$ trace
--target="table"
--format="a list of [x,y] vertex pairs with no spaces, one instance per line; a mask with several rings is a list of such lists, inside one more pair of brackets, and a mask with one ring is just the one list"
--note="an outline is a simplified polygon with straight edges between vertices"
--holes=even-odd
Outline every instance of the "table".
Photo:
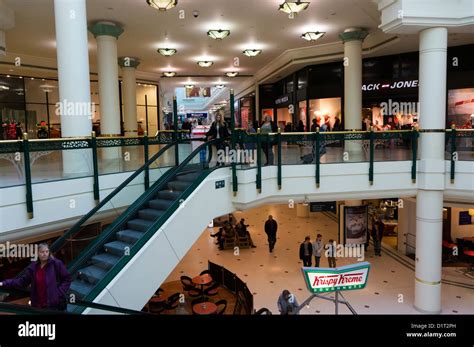
[[166,301],[167,301],[167,296],[160,293],[159,295],[155,295],[150,299],[149,304],[149,311],[152,313],[159,313],[164,309]]
[[212,277],[208,274],[203,274],[205,275],[200,275],[193,278],[192,279],[193,284],[202,286],[201,287],[201,297],[204,297],[204,286],[209,284],[213,281]]
[[217,311],[217,307],[214,303],[210,302],[202,302],[204,303],[199,303],[194,305],[193,308],[193,312],[199,315],[206,315],[215,314]]
[[463,240],[470,242],[474,242],[474,237],[463,237]]

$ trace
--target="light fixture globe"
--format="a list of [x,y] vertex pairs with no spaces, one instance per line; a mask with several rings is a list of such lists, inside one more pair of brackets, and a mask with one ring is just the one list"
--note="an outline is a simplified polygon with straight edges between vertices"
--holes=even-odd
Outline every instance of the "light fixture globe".
[[178,0],[146,0],[147,4],[152,7],[158,10],[163,12],[172,8],[176,6],[178,2]]
[[207,33],[208,36],[216,40],[221,40],[230,35],[230,30],[225,30],[219,29],[217,30],[209,30]]
[[243,51],[243,54],[249,57],[254,57],[260,54],[261,52],[262,54],[262,50],[252,49],[247,49]]
[[194,88],[194,85],[192,84],[186,84],[185,87],[186,89],[190,89]]
[[307,32],[301,35],[302,38],[308,41],[315,41],[324,36],[325,32],[321,32],[317,31],[318,32]]
[[302,1],[299,0],[295,1],[286,1],[282,3],[279,7],[279,10],[285,13],[289,14],[293,13],[296,14],[308,8],[310,2]]
[[174,77],[176,74],[176,72],[165,72],[162,74],[166,77]]
[[226,75],[228,77],[236,77],[238,74],[238,72],[227,72]]
[[218,84],[217,83],[216,88],[221,89],[225,87],[224,84]]
[[213,65],[213,62],[211,61],[198,61],[197,64],[201,67],[205,67],[205,68],[209,67]]
[[168,48],[160,48],[156,50],[158,51],[157,52],[164,56],[171,56],[177,53],[177,51],[176,49]]

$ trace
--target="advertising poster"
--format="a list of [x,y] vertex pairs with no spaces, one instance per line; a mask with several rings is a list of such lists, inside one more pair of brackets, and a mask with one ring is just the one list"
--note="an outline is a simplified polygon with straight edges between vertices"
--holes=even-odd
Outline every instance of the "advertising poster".
[[365,244],[366,242],[368,223],[368,206],[366,205],[364,206],[345,206],[344,211],[344,244]]
[[201,97],[210,97],[211,95],[211,91],[209,87],[194,87],[192,88],[185,88],[186,94],[186,98]]

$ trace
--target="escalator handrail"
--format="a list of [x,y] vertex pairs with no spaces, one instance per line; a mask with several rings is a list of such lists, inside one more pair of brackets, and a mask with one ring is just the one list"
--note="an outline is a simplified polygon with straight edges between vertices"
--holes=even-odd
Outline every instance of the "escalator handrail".
[[[140,315],[142,314],[146,315],[149,313],[124,308],[101,304],[97,303],[89,302],[82,300],[77,300],[73,303],[68,301],[67,305],[71,305],[85,307],[99,309],[105,311],[115,312],[119,313]],[[34,314],[36,313],[41,314],[74,314],[71,312],[66,312],[47,309],[41,309],[29,306],[29,305],[14,304],[9,302],[0,302],[0,312],[2,312],[2,308],[7,308],[7,312],[14,312],[14,308],[18,308],[20,312],[21,311]],[[6,293],[26,297],[30,297],[30,292],[27,290],[18,289],[14,288],[10,288],[0,287],[0,293]],[[12,310],[8,310],[8,306],[12,308]]]
[[117,187],[109,194],[97,205],[92,209],[77,222],[66,232],[51,245],[51,252],[55,252],[59,250],[67,241],[69,239],[77,233],[85,222],[104,206],[116,195],[148,167],[165,152],[170,148],[176,144],[176,141],[167,145],[161,149],[154,155],[143,165],[131,175]]
[[200,145],[194,150],[181,164],[174,168],[169,170],[153,185],[146,191],[134,202],[111,224],[91,243],[73,260],[69,263],[68,268],[69,272],[72,274],[79,270],[80,266],[88,259],[102,246],[103,242],[113,235],[127,220],[129,216],[137,213],[141,206],[145,203],[160,189],[166,184],[168,183],[168,178],[172,176],[181,169],[198,153],[205,147],[211,145],[220,140],[213,140]]
[[[88,302],[92,302],[96,297],[126,265],[143,246],[178,208],[183,197],[187,198],[210,172],[211,171],[217,168],[222,168],[222,166],[207,170],[203,170],[198,178],[181,194],[158,220],[151,225],[140,240],[131,247],[129,255],[126,257],[121,257],[119,261],[108,271],[104,278],[103,278],[97,282],[91,292],[87,294],[85,298]],[[173,177],[192,160],[193,157],[203,149],[203,147],[209,146],[221,140],[213,140],[201,145],[186,158],[177,168],[173,169],[174,173],[168,177]],[[136,201],[138,208],[140,208],[143,202]],[[87,256],[84,254],[84,258],[86,261],[91,254]],[[166,178],[162,183],[168,183]],[[138,199],[141,200],[142,196]]]

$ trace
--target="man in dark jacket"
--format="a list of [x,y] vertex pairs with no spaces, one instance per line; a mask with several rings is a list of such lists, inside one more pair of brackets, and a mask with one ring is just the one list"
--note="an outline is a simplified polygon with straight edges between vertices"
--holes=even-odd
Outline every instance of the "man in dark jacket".
[[306,236],[304,242],[300,244],[299,257],[302,260],[305,267],[311,267],[313,247],[310,241],[310,237]]
[[43,243],[38,246],[39,255],[38,261],[32,262],[28,268],[24,271],[22,275],[16,278],[6,280],[0,283],[0,287],[3,286],[7,288],[15,287],[20,288],[25,288],[31,283],[31,307],[58,310],[66,310],[63,306],[66,294],[69,289],[72,279],[65,266],[61,261],[51,256],[49,250],[49,246]]
[[269,251],[272,252],[276,242],[276,235],[278,226],[277,222],[273,219],[272,215],[269,215],[269,219],[265,222],[265,233],[266,233],[268,237],[269,247]]

